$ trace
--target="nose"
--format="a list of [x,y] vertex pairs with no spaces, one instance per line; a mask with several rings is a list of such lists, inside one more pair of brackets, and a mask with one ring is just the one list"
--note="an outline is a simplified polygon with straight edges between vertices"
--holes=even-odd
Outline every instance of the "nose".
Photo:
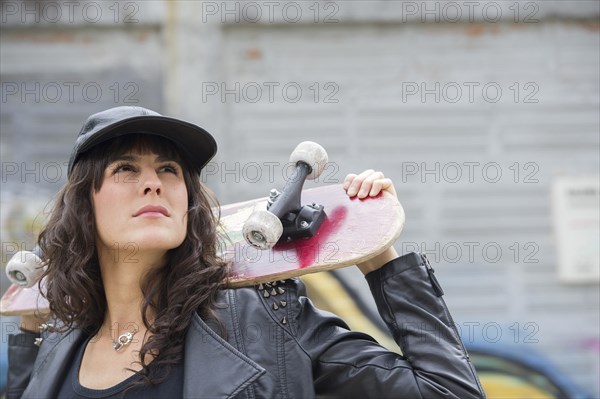
[[162,183],[157,173],[153,169],[143,172],[141,189],[143,190],[143,195],[146,195],[154,193],[159,196],[161,195],[162,187]]

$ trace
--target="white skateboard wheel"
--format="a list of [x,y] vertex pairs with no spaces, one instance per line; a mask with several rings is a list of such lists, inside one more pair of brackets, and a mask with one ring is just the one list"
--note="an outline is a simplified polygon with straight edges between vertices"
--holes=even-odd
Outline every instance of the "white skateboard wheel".
[[248,219],[244,224],[242,231],[244,237],[246,241],[249,244],[259,249],[264,250],[270,249],[277,243],[283,232],[283,227],[279,218],[272,213],[266,210],[259,210],[252,213]]
[[294,150],[290,156],[289,161],[295,165],[299,162],[303,162],[309,165],[312,169],[311,173],[307,176],[307,180],[313,180],[319,177],[328,162],[328,156],[326,150],[320,145],[314,142],[308,141],[303,141]]
[[10,281],[20,286],[28,288],[36,284],[40,279],[44,271],[43,263],[39,256],[29,251],[19,251],[11,258],[6,267],[6,274]]

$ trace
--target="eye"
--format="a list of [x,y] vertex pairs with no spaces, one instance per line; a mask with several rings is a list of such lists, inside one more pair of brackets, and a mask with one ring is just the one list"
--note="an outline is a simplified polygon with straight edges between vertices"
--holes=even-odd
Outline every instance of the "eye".
[[136,171],[135,166],[129,163],[118,163],[112,167],[112,174],[121,173],[131,172],[135,172]]
[[169,163],[169,164],[162,165],[159,169],[159,172],[162,172],[171,173],[175,175],[178,175],[179,171],[178,165]]

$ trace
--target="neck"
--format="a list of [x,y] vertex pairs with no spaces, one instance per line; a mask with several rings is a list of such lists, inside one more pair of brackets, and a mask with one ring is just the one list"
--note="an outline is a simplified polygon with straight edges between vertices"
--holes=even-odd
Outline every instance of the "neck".
[[[166,260],[166,251],[158,252],[104,249],[98,251],[99,264],[107,302],[107,308],[103,324],[100,330],[101,335],[111,337],[114,341],[122,333],[135,331],[142,332],[146,330],[142,316],[143,295],[141,288],[141,283],[145,274],[152,269],[163,266]],[[153,321],[153,314],[150,310],[147,314],[149,324]]]

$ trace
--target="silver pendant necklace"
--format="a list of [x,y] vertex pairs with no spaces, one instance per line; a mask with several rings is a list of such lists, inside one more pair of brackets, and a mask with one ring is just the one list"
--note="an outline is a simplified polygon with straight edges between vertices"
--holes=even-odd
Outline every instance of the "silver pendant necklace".
[[117,340],[113,340],[113,346],[114,350],[118,352],[128,345],[132,342],[133,337],[138,331],[139,330],[135,329],[131,332],[127,332],[119,336]]

